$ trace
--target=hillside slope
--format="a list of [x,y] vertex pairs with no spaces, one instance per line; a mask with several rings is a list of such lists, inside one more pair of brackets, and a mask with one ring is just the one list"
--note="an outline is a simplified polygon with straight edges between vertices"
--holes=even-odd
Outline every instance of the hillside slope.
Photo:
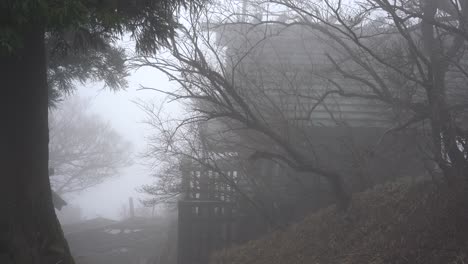
[[468,263],[468,203],[465,198],[468,193],[461,187],[456,191],[441,183],[426,180],[413,183],[405,181],[378,186],[371,190],[354,195],[350,209],[346,213],[338,212],[333,206],[311,215],[303,221],[283,231],[275,232],[262,239],[255,241],[217,253],[213,258],[212,264],[332,264],[396,263],[425,264],[438,263]]

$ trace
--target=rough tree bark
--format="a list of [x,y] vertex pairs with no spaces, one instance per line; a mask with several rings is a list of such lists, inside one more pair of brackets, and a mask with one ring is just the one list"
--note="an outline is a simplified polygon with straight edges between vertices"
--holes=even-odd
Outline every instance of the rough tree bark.
[[18,30],[22,39],[21,45],[10,54],[0,54],[0,84],[2,91],[0,102],[0,114],[2,123],[0,138],[1,142],[0,155],[1,164],[0,193],[0,263],[19,263],[23,264],[36,263],[60,263],[67,264],[74,263],[59,223],[55,214],[48,175],[48,95],[46,71],[46,57],[44,43],[44,27],[39,24],[25,26]]
[[430,112],[430,116],[432,140],[434,147],[433,151],[435,160],[443,172],[445,177],[450,184],[454,184],[455,180],[465,178],[467,174],[467,163],[462,151],[458,150],[456,126],[452,119],[447,101],[447,97],[446,76],[450,62],[451,56],[455,56],[457,50],[461,48],[463,42],[457,43],[457,38],[461,38],[461,36],[455,36],[451,48],[448,52],[444,52],[439,41],[434,37],[436,28],[430,22],[436,20],[436,16],[440,3],[434,0],[427,0],[423,7],[422,26],[421,30],[423,47],[429,62],[427,75],[427,79],[425,87],[427,95]]

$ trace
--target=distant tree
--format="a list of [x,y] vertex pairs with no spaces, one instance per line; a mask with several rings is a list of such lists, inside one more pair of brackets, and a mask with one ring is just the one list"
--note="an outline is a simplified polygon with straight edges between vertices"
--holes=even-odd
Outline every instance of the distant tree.
[[47,72],[48,55],[46,45],[51,36],[58,39],[58,55],[77,54],[90,50],[97,36],[112,41],[126,33],[130,33],[136,44],[137,52],[152,53],[172,35],[177,24],[177,15],[180,7],[195,8],[199,6],[196,2],[180,0],[154,1],[95,1],[67,0],[63,1],[45,0],[6,0],[0,2],[0,78],[2,82],[2,93],[0,104],[0,114],[2,122],[0,159],[3,175],[0,190],[0,259],[15,263],[74,263],[54,212],[48,172],[48,111],[50,87],[47,80],[53,76]]
[[154,206],[161,203],[168,204],[166,205],[174,204],[183,192],[181,185],[181,172],[179,166],[180,161],[172,157],[172,161],[171,163],[166,159],[161,161],[161,167],[155,168],[152,169],[152,175],[156,181],[154,183],[150,184],[143,185],[139,191],[144,194],[149,195],[150,198],[146,198],[142,200],[143,204],[146,206]]
[[131,164],[131,144],[123,140],[121,136],[107,123],[98,116],[89,112],[90,101],[78,97],[74,97],[65,101],[51,111],[49,117],[50,136],[49,153],[49,166],[54,169],[54,173],[51,177],[51,183],[55,192],[59,194],[78,192],[96,185],[114,176],[118,176],[119,170]]
[[[149,169],[150,173],[154,180],[153,183],[143,185],[138,191],[145,195],[141,201],[145,206],[152,207],[163,204],[173,208],[182,193],[180,164],[181,160],[179,155],[177,155],[179,145],[176,141],[171,141],[177,146],[171,151],[165,151],[155,146],[168,146],[163,143],[171,140],[170,135],[173,130],[171,119],[164,111],[163,107],[164,103],[158,105],[153,102],[138,101],[136,104],[146,116],[144,122],[151,131],[147,138],[147,146],[145,150],[141,155],[141,159]],[[186,131],[186,137],[192,139],[194,131]],[[164,120],[161,118],[167,118]]]

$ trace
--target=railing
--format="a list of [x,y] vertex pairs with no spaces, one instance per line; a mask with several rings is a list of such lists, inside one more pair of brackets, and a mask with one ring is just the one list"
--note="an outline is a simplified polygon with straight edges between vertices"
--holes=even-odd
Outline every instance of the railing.
[[238,215],[238,210],[234,190],[228,183],[226,177],[233,181],[238,176],[236,171],[231,168],[220,173],[194,166],[192,167],[187,167],[183,169],[183,183],[185,190],[185,194],[182,200],[178,201],[178,264],[208,264],[210,256],[214,251],[228,247],[237,241]]
[[228,247],[236,240],[235,205],[228,202],[206,201],[199,200],[195,201],[179,201],[178,206],[179,215],[178,246],[178,264],[207,264],[211,253],[216,250]]

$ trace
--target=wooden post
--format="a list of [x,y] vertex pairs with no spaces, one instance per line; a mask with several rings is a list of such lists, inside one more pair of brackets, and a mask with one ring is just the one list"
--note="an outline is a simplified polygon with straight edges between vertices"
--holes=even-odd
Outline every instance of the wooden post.
[[135,216],[134,209],[133,198],[131,197],[129,197],[129,216],[130,218],[134,218]]

